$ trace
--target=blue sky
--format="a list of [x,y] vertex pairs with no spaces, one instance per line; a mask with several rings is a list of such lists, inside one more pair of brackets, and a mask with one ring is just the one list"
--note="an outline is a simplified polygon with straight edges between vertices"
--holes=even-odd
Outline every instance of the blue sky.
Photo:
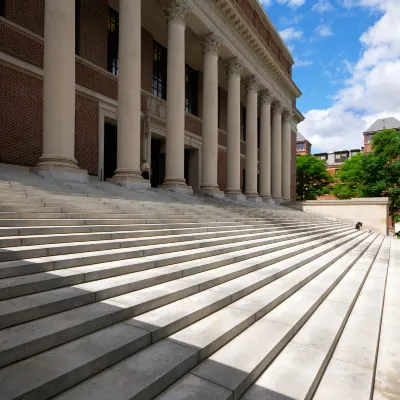
[[303,93],[296,105],[306,118],[306,122],[299,124],[299,129],[313,144],[313,152],[362,147],[362,132],[378,118],[393,116],[400,119],[400,0],[263,0],[262,4],[291,51],[296,63],[293,70],[293,78]]

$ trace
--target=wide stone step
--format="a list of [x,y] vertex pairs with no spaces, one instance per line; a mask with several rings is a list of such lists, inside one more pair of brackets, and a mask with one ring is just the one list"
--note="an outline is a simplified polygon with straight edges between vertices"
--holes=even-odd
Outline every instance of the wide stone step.
[[[193,293],[234,278],[260,268],[265,264],[243,261],[255,256],[244,251],[242,256],[236,254],[237,265],[221,267],[228,271],[223,275],[221,269],[203,272],[195,275],[179,278],[183,273],[178,266],[177,271],[166,268],[162,270],[146,271],[137,274],[127,275],[127,271],[122,277],[105,279],[64,288],[51,290],[40,293],[19,297],[12,300],[4,300],[0,302],[0,328],[13,325],[85,304],[138,290],[144,287],[156,285],[159,276],[163,277],[160,281],[176,279],[169,284],[173,289],[176,285],[184,294],[188,291]],[[279,246],[269,245],[258,248],[258,255],[266,255],[261,261],[267,263],[272,259],[276,262],[306,250],[325,244],[323,239],[311,239],[308,245],[296,245],[288,251],[287,246],[291,247],[292,243],[284,243]],[[158,261],[163,264],[168,263],[163,258]],[[151,286],[148,294],[154,295]],[[79,275],[72,279],[83,279]],[[98,271],[94,271],[94,276],[98,276]],[[66,271],[67,273],[74,274],[74,272]],[[274,252],[285,249],[279,253]],[[159,293],[155,288],[155,294]],[[168,283],[163,286],[168,287]],[[69,278],[65,275],[65,279]]]
[[329,400],[345,398],[364,400],[370,400],[373,393],[374,383],[374,373],[379,340],[379,330],[382,313],[389,258],[388,252],[391,239],[386,238],[370,271],[338,343],[315,393],[312,399],[321,400]]
[[[0,370],[0,379],[10,383],[2,389],[4,399],[13,399],[26,394],[40,398],[46,399],[55,394],[62,391],[92,375],[110,366],[150,344],[152,338],[147,336],[148,331],[134,326],[137,321],[132,320],[127,323],[119,323],[66,344]],[[133,385],[137,385],[134,389],[142,387],[138,394],[144,399],[150,398],[150,394],[154,396],[171,383],[165,380],[159,386],[154,381],[154,377],[161,373],[165,376],[167,367],[169,375],[179,378],[183,373],[199,362],[199,350],[191,344],[183,345],[172,336],[169,340],[162,340],[134,356],[136,374],[132,370],[132,356],[122,362],[123,366],[128,361],[130,367],[126,369],[122,376],[128,373],[133,374],[133,379],[127,384],[131,385],[129,391],[115,392],[114,396],[108,397],[125,379],[118,379],[113,389],[106,391],[106,398],[133,398],[135,397],[121,397],[123,393],[132,396]],[[224,325],[224,329],[228,329],[230,336],[236,332],[244,329],[255,320],[246,316],[247,323],[243,324],[243,311],[241,319],[234,318],[235,327],[232,326],[232,318],[230,324]],[[219,339],[201,336],[204,342],[212,340],[214,350],[228,341],[229,337],[218,332]],[[82,392],[82,386],[86,386],[90,379],[73,390],[78,393],[65,393],[72,398],[84,398]],[[29,375],[31,376],[20,385],[15,384],[15,377]],[[120,369],[120,363],[104,372],[113,374]],[[147,379],[140,379],[137,374],[144,370]],[[158,366],[149,360],[165,359]],[[45,368],[53,363],[57,363],[57,369]],[[193,355],[193,360],[189,363],[187,359],[188,353]],[[147,390],[143,393],[143,384],[147,386]],[[127,327],[136,328],[131,332]],[[101,374],[92,379],[96,380]],[[105,383],[103,378],[100,385]],[[207,350],[212,351],[209,345]],[[41,368],[35,366],[40,364]],[[173,370],[171,375],[171,366]]]
[[[176,235],[184,234],[189,235],[208,232],[218,232],[221,236],[227,235],[227,231],[237,231],[243,233],[267,231],[272,231],[280,228],[285,230],[298,228],[297,224],[291,223],[275,224],[258,222],[251,225],[234,224],[232,225],[223,225],[219,227],[211,227],[159,229],[150,230],[138,229],[142,227],[137,225],[135,230],[119,230],[113,232],[112,226],[108,232],[90,232],[90,228],[86,229],[85,233],[45,234],[36,234],[20,235],[10,236],[10,229],[6,238],[0,236],[0,248],[6,247],[25,246],[62,243],[81,242],[116,239],[124,239],[138,237],[160,236],[177,234]],[[303,224],[304,227],[319,226],[321,224],[314,223]]]
[[58,255],[67,255],[77,253],[135,247],[158,245],[169,243],[174,244],[180,242],[189,244],[199,240],[203,241],[200,247],[208,244],[207,240],[217,244],[222,241],[228,243],[241,240],[256,239],[260,239],[273,236],[280,236],[302,232],[308,232],[318,227],[318,225],[314,226],[290,229],[276,229],[272,231],[265,231],[261,228],[257,230],[248,230],[242,233],[240,230],[234,231],[226,231],[199,233],[192,233],[189,239],[187,234],[163,235],[148,237],[121,238],[117,239],[64,243],[33,245],[6,247],[0,249],[0,262],[7,261],[38,257],[44,257]]
[[[56,256],[41,257],[29,259],[0,262],[0,278],[4,278],[53,270],[76,267],[100,263],[113,262],[115,267],[127,270],[134,269],[134,271],[145,268],[149,265],[162,266],[178,262],[182,262],[230,252],[237,250],[249,249],[261,246],[273,248],[296,244],[306,243],[314,235],[319,235],[323,238],[335,233],[348,232],[353,229],[344,227],[339,229],[327,227],[305,232],[275,237],[241,241],[237,238],[232,243],[224,243],[223,238],[204,241],[181,242],[176,244],[166,244],[107,250]],[[127,259],[127,263],[122,261]],[[292,239],[287,240],[288,236]]]
[[[153,328],[152,339],[161,338],[206,315],[248,293],[257,289],[272,280],[274,275],[283,275],[311,261],[324,254],[329,253],[329,257],[321,260],[320,267],[332,263],[350,249],[366,238],[365,234],[354,233],[343,238],[335,239],[328,244],[324,244],[312,249],[301,249],[300,255],[286,254],[282,250],[271,257],[258,257],[252,260],[254,266],[262,268],[248,274],[245,280],[240,277],[239,287],[235,282],[239,279],[234,277],[230,286],[236,291],[225,292],[226,284],[214,286],[190,297],[155,310],[135,319],[135,323],[150,326],[150,322],[157,318],[157,333]],[[133,313],[133,308],[120,305],[112,301],[91,304],[51,316],[6,329],[0,331],[0,366],[16,361],[22,357],[28,356],[114,323],[131,317]],[[203,269],[190,268],[189,264],[181,264],[174,267],[182,269],[183,276],[201,272]],[[284,260],[278,261],[283,253],[289,257]],[[220,288],[221,293],[215,293],[216,287]],[[273,267],[265,268],[268,264],[271,265],[276,262]],[[138,314],[137,307],[134,315]]]
[[[263,345],[266,336],[257,334],[268,326],[268,341],[274,341],[283,342],[282,337],[287,340],[292,329],[290,326],[261,320],[255,322],[256,311],[246,311],[237,307],[232,304],[168,337],[159,341],[79,384],[75,387],[56,397],[58,400],[65,399],[110,398],[121,399],[151,399],[180,378],[206,357],[222,347],[215,355],[236,341],[235,352],[230,353],[232,358],[237,357],[237,361],[243,360],[243,356],[248,356],[247,351],[258,354],[262,354],[272,346]],[[179,381],[169,389],[179,395],[175,399],[193,398],[193,392],[185,391],[186,382]],[[224,376],[228,377],[230,372],[231,379],[238,375],[246,366],[241,363],[241,369],[236,370],[225,365],[219,367],[230,369]],[[200,384],[200,390],[195,398],[204,399],[209,386]],[[233,399],[232,392],[221,387],[215,393],[229,394],[226,399]],[[204,362],[191,371],[199,377],[198,369],[205,365]],[[183,356],[173,357],[172,349]],[[219,375],[213,375],[213,379],[224,378]],[[279,280],[264,287],[266,288],[279,282]],[[219,364],[215,362],[214,367],[218,368]],[[182,385],[178,389],[175,385]],[[212,384],[212,380],[206,380]]]
[[[371,266],[382,241],[382,236],[373,243],[370,249],[364,254],[356,249],[348,253],[343,272],[339,279],[344,277],[330,293],[329,289],[322,293],[311,290],[306,285],[303,289],[305,299],[291,297],[281,304],[194,369],[191,373],[231,391],[234,399],[239,399],[266,367],[270,366],[261,376],[254,385],[244,396],[245,400],[257,398],[251,395],[252,389],[266,388],[261,395],[265,397],[272,393],[284,393],[295,388],[297,380],[289,385],[285,379],[280,377],[286,373],[292,378],[294,370],[302,363],[297,363],[290,357],[298,351],[300,344],[304,349],[304,358],[308,359],[307,367],[303,366],[304,372],[311,369],[316,358],[321,362],[318,351],[322,349],[327,351],[332,347],[346,323],[349,314]],[[310,282],[310,287],[320,286],[325,277],[322,273],[318,278]],[[350,288],[347,281],[353,278],[353,265],[357,276]],[[336,301],[345,290],[347,298],[345,302]],[[267,385],[271,381],[284,384],[278,387]],[[343,260],[338,260],[339,267]],[[333,285],[330,278],[328,284]]]

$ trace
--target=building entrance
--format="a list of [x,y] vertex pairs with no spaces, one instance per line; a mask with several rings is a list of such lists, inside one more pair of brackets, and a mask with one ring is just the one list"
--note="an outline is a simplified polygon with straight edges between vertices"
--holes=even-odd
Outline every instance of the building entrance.
[[150,181],[152,187],[156,187],[162,184],[165,178],[165,140],[160,140],[152,137],[151,142],[151,177]]
[[118,126],[106,123],[104,125],[104,168],[103,175],[102,179],[106,180],[112,178],[114,174],[117,167],[117,127]]

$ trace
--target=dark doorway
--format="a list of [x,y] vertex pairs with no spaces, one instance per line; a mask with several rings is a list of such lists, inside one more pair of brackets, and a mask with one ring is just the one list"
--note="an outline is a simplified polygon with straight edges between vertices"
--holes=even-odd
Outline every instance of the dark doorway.
[[162,145],[162,141],[152,138],[151,141],[151,173],[152,171],[151,178],[151,186],[156,187],[162,184],[165,178],[165,153],[161,152]]
[[246,176],[245,171],[245,169],[243,169],[242,172],[242,191],[244,194],[246,189],[245,180]]
[[117,126],[105,123],[104,130],[104,168],[103,179],[106,180],[113,177],[117,166]]
[[185,149],[184,152],[184,178],[187,185],[190,185],[189,180],[190,182],[189,176],[190,160],[191,150],[189,149]]

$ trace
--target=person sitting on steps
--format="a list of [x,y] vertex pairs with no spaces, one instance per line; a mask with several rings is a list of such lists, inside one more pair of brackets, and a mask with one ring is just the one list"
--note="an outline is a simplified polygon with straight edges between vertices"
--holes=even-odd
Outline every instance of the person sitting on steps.
[[141,170],[143,178],[149,180],[150,178],[150,167],[146,160],[144,159],[142,162]]

